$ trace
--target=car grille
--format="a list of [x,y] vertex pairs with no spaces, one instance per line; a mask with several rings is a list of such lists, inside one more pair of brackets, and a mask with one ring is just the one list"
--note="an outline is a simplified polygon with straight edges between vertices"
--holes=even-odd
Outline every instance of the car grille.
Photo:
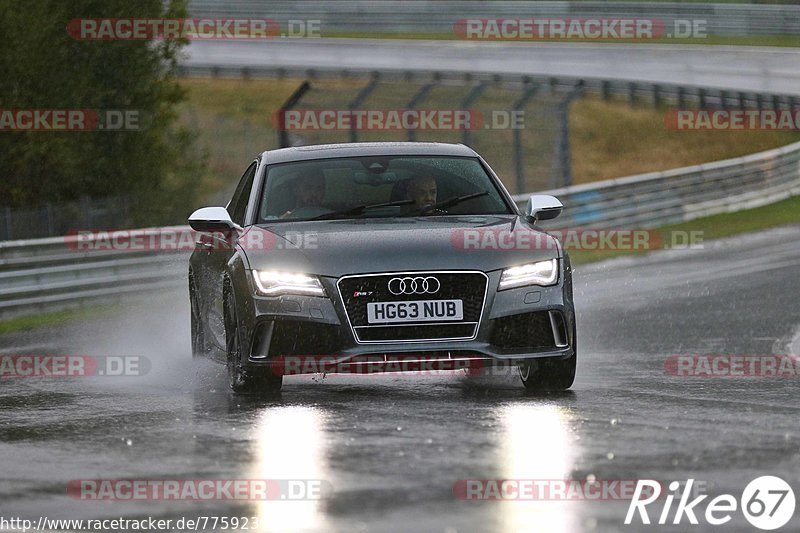
[[[484,304],[488,280],[487,276],[480,272],[414,272],[342,277],[338,283],[338,288],[357,341],[361,343],[376,342],[392,342],[463,339],[472,339],[476,336]],[[420,300],[445,300],[456,299],[463,301],[463,320],[452,322],[397,323],[382,325],[369,325],[367,318],[367,304],[371,302],[390,302]],[[397,277],[419,277],[433,276],[440,282],[440,289],[433,294],[407,294],[393,295],[388,288],[388,284],[391,279]]]
[[539,311],[520,314],[503,317],[492,320],[492,325],[490,341],[497,349],[507,351],[519,351],[523,349],[532,350],[549,350],[557,348],[549,315],[547,311]]

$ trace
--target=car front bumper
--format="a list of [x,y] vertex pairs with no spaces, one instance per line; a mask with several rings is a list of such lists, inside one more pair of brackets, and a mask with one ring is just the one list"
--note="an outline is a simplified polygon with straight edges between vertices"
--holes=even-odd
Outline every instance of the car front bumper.
[[[571,271],[567,260],[561,264],[559,283],[547,287],[533,286],[497,291],[501,271],[487,272],[487,290],[476,335],[470,340],[448,340],[359,342],[348,319],[344,303],[338,291],[336,278],[321,278],[328,297],[291,296],[269,297],[254,296],[252,313],[248,321],[249,343],[247,361],[248,365],[294,364],[297,369],[297,360],[324,360],[332,372],[346,368],[398,368],[387,364],[392,361],[437,361],[444,366],[461,364],[466,361],[473,361],[480,365],[510,365],[521,361],[542,358],[568,358],[575,354],[575,316],[572,298]],[[526,346],[526,340],[540,338],[548,342],[535,342],[536,346]],[[300,365],[314,372],[315,365]]]

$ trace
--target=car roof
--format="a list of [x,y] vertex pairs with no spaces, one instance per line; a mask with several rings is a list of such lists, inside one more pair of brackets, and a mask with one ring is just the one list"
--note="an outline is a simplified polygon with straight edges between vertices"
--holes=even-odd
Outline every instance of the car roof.
[[346,157],[379,156],[448,156],[475,157],[479,155],[468,147],[462,144],[437,143],[433,142],[362,142],[358,143],[327,144],[302,146],[266,151],[262,155],[262,161],[267,164],[273,164],[300,161]]

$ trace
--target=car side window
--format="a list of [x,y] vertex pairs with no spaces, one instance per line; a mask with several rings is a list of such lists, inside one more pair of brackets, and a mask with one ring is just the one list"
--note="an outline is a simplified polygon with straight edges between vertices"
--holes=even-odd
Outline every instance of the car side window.
[[255,176],[257,166],[255,161],[244,173],[236,190],[228,208],[232,221],[239,225],[243,226],[250,194]]

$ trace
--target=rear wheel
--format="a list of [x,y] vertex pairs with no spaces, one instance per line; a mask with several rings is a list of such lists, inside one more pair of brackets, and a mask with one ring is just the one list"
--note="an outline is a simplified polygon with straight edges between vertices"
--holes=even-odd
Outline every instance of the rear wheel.
[[282,376],[273,374],[268,367],[246,367],[242,362],[240,337],[238,327],[238,322],[235,302],[232,294],[227,294],[225,301],[226,308],[225,317],[225,325],[227,360],[227,369],[229,384],[232,390],[237,393],[274,393],[280,391],[282,384]]

